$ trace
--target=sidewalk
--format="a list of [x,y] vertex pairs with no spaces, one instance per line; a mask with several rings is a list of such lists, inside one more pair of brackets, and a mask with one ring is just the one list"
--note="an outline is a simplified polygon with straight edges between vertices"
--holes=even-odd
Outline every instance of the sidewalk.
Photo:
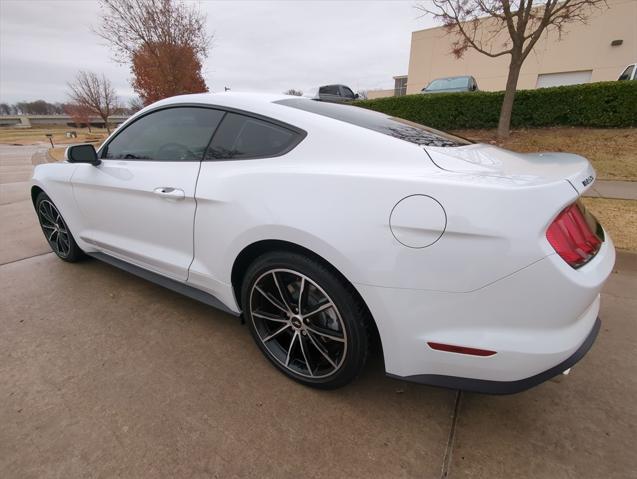
[[637,182],[627,181],[597,180],[590,189],[585,192],[583,196],[592,197],[616,199],[637,200]]

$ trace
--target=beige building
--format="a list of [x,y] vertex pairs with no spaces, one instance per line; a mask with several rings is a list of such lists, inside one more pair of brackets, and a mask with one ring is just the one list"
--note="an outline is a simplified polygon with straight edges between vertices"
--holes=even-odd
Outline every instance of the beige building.
[[[593,14],[586,24],[576,23],[568,25],[560,40],[556,32],[545,34],[527,58],[522,68],[518,85],[518,89],[531,89],[541,87],[615,80],[628,64],[637,62],[637,0],[608,0],[608,9]],[[406,94],[418,92],[435,78],[463,75],[471,75],[475,77],[481,90],[495,91],[504,89],[508,71],[509,55],[491,58],[470,49],[459,60],[451,53],[454,36],[447,33],[442,26],[413,32],[412,36]],[[399,89],[368,92],[369,98],[399,94]],[[494,45],[502,44],[508,37],[508,32],[503,32],[501,38],[496,38]],[[405,77],[394,77],[397,87],[400,79]]]

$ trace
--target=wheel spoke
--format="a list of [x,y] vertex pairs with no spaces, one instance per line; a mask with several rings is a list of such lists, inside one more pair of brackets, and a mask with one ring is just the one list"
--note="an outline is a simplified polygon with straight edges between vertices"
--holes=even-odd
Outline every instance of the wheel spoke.
[[69,246],[69,241],[67,235],[64,233],[58,233],[60,240],[65,247],[65,249],[68,249],[70,245]]
[[308,370],[309,374],[313,377],[314,375],[312,371],[311,366],[308,360],[305,350],[304,345],[304,341],[303,337],[299,337],[299,342],[302,354]]
[[270,321],[278,322],[283,323],[289,323],[289,320],[275,316],[262,312],[252,312],[252,315],[256,317]]
[[53,229],[53,230],[49,236],[48,235],[48,240],[49,242],[53,241],[53,237],[57,232],[57,230]]
[[332,360],[322,346],[319,345],[317,341],[313,338],[312,334],[308,332],[308,338],[309,338],[311,342],[315,347],[321,354],[332,366],[332,367],[336,369],[337,367],[336,363]]
[[51,216],[46,210],[45,204],[43,202],[40,207],[40,212],[41,214],[49,223],[54,224],[55,222]]
[[52,222],[54,223],[57,221],[53,218],[56,214],[51,204],[47,202],[46,205],[48,215]]
[[317,326],[311,326],[306,324],[306,328],[310,331],[316,334],[334,341],[345,342],[345,339],[341,336],[337,336],[333,333],[338,333],[335,331],[329,330],[329,334],[326,329],[315,327]]
[[299,331],[295,331],[295,332],[289,346],[286,358],[285,364],[286,368],[289,364],[290,359],[292,350],[296,339],[299,333],[297,332]]
[[334,306],[333,303],[329,302],[325,303],[308,313],[303,315],[304,318],[310,317]]
[[287,314],[288,310],[282,306],[273,298],[267,293],[264,291],[258,286],[256,286],[255,289],[269,301],[269,302],[282,311]]
[[285,325],[279,329],[262,340],[264,343],[270,340],[278,335],[285,330],[291,326],[288,324],[287,324]]
[[283,305],[284,305],[287,311],[287,312],[291,313],[292,312],[284,295],[279,283],[275,272],[273,270],[272,275],[273,279],[280,297]]
[[302,315],[302,301],[305,288],[305,277],[301,277],[301,283],[299,288],[298,301],[298,314]]

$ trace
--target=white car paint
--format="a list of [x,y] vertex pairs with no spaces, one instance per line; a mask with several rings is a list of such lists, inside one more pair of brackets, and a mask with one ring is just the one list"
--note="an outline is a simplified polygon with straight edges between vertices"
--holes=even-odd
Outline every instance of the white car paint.
[[[538,374],[564,361],[582,345],[598,317],[600,289],[613,268],[615,252],[609,235],[597,255],[587,265],[574,270],[555,251],[544,236],[549,225],[561,210],[575,201],[592,183],[594,172],[586,159],[568,154],[520,155],[485,144],[449,148],[421,146],[347,123],[273,102],[289,96],[228,93],[172,97],[144,109],[118,129],[126,128],[136,117],[158,107],[183,104],[213,105],[248,111],[287,123],[306,131],[308,136],[284,156],[253,160],[174,162],[103,160],[101,165],[58,163],[36,166],[32,183],[53,198],[83,251],[104,253],[212,294],[233,312],[241,312],[231,279],[235,260],[244,249],[261,240],[280,240],[307,248],[331,264],[356,288],[371,312],[380,334],[387,373],[399,377],[440,375],[494,381],[517,381]],[[493,356],[479,357],[433,350],[426,342],[439,342],[497,351]],[[156,193],[157,188],[183,190],[183,200]]]

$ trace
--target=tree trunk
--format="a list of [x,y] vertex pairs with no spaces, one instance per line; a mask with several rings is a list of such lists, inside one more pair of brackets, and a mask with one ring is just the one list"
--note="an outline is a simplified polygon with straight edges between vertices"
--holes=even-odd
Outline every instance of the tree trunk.
[[107,129],[107,133],[110,135],[111,132],[108,121],[108,117],[103,117],[105,128]]
[[497,131],[497,137],[500,139],[508,138],[510,131],[510,127],[512,114],[512,110],[520,72],[522,64],[521,55],[513,53],[511,57],[504,98],[501,109]]

